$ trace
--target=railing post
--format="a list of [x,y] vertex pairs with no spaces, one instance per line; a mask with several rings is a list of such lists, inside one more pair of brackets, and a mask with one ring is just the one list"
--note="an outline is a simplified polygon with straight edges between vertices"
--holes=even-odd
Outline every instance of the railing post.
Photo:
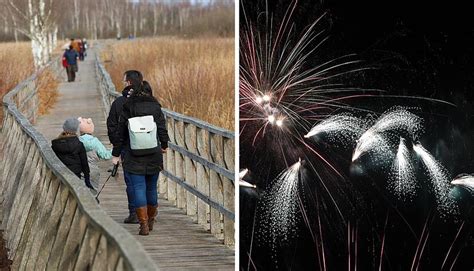
[[[185,142],[184,135],[185,137],[184,127],[184,123],[181,121],[175,121],[175,130],[174,130],[176,145],[181,146],[185,146]],[[183,180],[185,175],[184,170],[184,158],[182,154],[177,151],[175,153],[175,172],[176,172],[175,176]],[[181,209],[186,208],[186,194],[184,189],[180,184],[177,187],[177,204],[176,202],[177,207]]]
[[[222,180],[220,175],[214,171],[210,170],[210,197],[219,204],[223,205],[223,185]],[[215,134],[211,134],[210,139],[210,143],[211,157],[213,162],[220,165],[224,165],[223,160],[224,160],[223,153],[223,140],[222,136]],[[214,235],[220,239],[223,239],[222,230],[223,232],[221,213],[217,210],[211,207],[211,231]]]
[[[197,164],[197,187],[198,191],[208,196],[210,195],[210,181],[209,170],[201,164]],[[197,128],[197,149],[200,156],[209,161],[210,156],[209,141],[209,132],[204,129]],[[210,228],[210,222],[209,218],[210,208],[208,204],[201,200],[198,200],[198,223],[204,226],[208,231]]]
[[[185,124],[185,146],[189,151],[193,153],[197,153],[197,135],[196,126],[189,124]],[[192,161],[189,157],[185,156],[185,177],[186,183],[195,188],[196,188],[196,184],[197,170],[196,163]],[[197,197],[191,193],[187,192],[186,200],[187,199],[186,205],[186,209],[187,215],[192,216],[193,220],[198,221],[196,216],[197,212]]]
[[[235,208],[235,188],[234,183],[230,180],[224,177],[223,186],[224,184],[224,206],[225,208],[234,212]],[[233,171],[235,166],[234,159],[235,161],[235,151],[234,140],[224,139],[224,158],[225,166],[228,170]],[[227,245],[232,246],[235,244],[234,233],[235,232],[234,225],[234,221],[224,216],[224,243]]]
[[[176,192],[176,188],[177,184],[172,180],[168,178],[168,194],[167,192],[168,198],[167,198],[172,204],[176,204],[177,195]],[[170,148],[168,149],[167,158],[167,166],[166,171],[173,175],[175,174],[175,155],[174,151]],[[175,123],[173,119],[168,117],[167,118],[167,124],[168,132],[170,139],[170,143],[175,143]]]

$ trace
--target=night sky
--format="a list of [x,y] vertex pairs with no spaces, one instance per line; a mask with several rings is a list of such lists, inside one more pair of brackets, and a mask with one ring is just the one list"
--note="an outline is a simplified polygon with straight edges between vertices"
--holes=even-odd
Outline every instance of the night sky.
[[[361,88],[383,90],[379,96],[353,101],[352,105],[381,113],[395,105],[417,108],[416,113],[425,120],[425,133],[420,140],[424,147],[434,155],[448,171],[451,178],[461,173],[474,173],[474,19],[468,2],[435,4],[429,1],[395,1],[312,1],[299,1],[292,20],[297,31],[301,31],[325,13],[321,25],[328,30],[329,38],[306,66],[310,67],[342,55],[355,53],[362,61],[361,66],[370,69],[344,76],[342,80],[345,85]],[[417,176],[422,186],[414,203],[408,204],[394,200],[385,189],[385,180],[376,165],[359,165],[363,168],[364,174],[354,174],[352,165],[340,157],[350,157],[351,150],[335,149],[328,146],[322,151],[337,152],[333,160],[343,169],[348,183],[341,191],[346,191],[348,195],[340,198],[342,207],[347,203],[347,220],[357,223],[360,240],[358,267],[362,270],[378,269],[377,250],[368,248],[377,246],[387,218],[389,222],[386,227],[387,245],[382,266],[384,270],[408,270],[412,264],[417,242],[426,220],[431,224],[431,234],[420,262],[420,270],[438,270],[461,223],[465,222],[460,239],[453,249],[463,246],[453,270],[473,270],[474,239],[469,232],[472,226],[474,212],[462,211],[460,215],[444,220],[433,214],[433,199],[423,186],[426,181],[420,172]],[[253,243],[252,262],[260,270],[318,270],[317,247],[302,223],[299,235],[292,244],[279,247],[276,254],[277,264],[271,258],[269,247]],[[264,191],[264,187],[286,167],[270,159],[271,154],[254,149],[245,137],[241,137],[240,156],[241,168],[249,168],[253,175],[246,178],[259,186],[260,196]],[[329,270],[347,269],[347,259],[345,225],[338,225],[328,204],[323,227],[326,231],[327,263]],[[241,188],[241,269],[247,270],[247,256],[251,235],[253,216],[258,196],[256,192]],[[261,29],[263,13],[267,7],[265,1],[240,1],[240,8],[245,10],[249,19]],[[291,1],[281,1],[267,2],[269,12],[277,22],[284,15]],[[433,98],[450,102],[453,106],[421,99],[391,97],[396,95]],[[461,210],[468,210],[474,201],[468,194],[463,196]],[[321,188],[313,182],[304,182],[306,191],[313,191],[316,195]],[[316,218],[310,195],[306,206],[311,218]],[[306,172],[304,180],[315,179],[314,173]],[[259,229],[258,214],[254,229]],[[408,228],[399,214],[412,226]],[[241,26],[245,19],[241,10]],[[321,173],[330,181],[336,180]]]

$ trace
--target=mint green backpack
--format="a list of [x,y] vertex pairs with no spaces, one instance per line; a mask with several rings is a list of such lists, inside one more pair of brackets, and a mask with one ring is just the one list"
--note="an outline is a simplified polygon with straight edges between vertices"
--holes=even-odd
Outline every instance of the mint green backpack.
[[128,126],[130,142],[130,146],[133,155],[137,156],[141,156],[156,153],[159,149],[159,145],[157,138],[157,126],[152,115],[147,116],[135,117],[128,119]]

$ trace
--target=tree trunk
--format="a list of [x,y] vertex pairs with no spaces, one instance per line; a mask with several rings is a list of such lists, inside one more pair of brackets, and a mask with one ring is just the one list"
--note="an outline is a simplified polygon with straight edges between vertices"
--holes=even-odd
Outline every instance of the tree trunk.
[[116,21],[116,28],[117,38],[121,38],[122,36],[121,28],[121,24],[117,19]]
[[79,29],[79,11],[78,0],[74,0],[74,29],[77,30]]
[[158,14],[156,5],[154,5],[153,8],[153,34],[155,37],[157,33],[158,23]]
[[13,30],[15,42],[18,42],[18,36],[17,23],[15,18],[13,17],[15,16],[12,16],[13,26],[14,29]]

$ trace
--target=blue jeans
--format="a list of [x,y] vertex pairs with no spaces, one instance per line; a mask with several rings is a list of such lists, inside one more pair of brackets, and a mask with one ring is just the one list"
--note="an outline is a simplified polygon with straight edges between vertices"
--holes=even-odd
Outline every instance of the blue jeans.
[[134,196],[135,196],[134,191],[133,185],[131,180],[127,173],[124,170],[124,178],[126,186],[126,191],[128,203],[128,208],[130,213],[133,214],[135,213]]
[[144,206],[149,205],[156,206],[158,203],[158,197],[157,188],[158,174],[154,175],[138,175],[127,172],[123,173],[130,180],[133,187],[134,195],[134,204],[135,208],[146,207]]
[[[126,192],[127,196],[129,213],[131,214],[135,214],[135,210],[136,208],[134,204],[134,193],[133,186],[131,182],[131,180],[124,170],[124,178],[126,186]],[[121,154],[121,158],[123,161],[125,153],[123,151]]]

